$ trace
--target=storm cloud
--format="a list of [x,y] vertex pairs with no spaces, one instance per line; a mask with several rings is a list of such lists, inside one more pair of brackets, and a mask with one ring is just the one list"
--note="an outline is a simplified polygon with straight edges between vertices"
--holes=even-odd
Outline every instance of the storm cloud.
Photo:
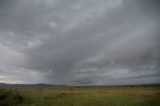
[[0,3],[0,82],[13,83],[47,83],[56,84],[79,85],[99,85],[127,84],[160,83],[160,35],[160,4],[159,0],[1,0]]

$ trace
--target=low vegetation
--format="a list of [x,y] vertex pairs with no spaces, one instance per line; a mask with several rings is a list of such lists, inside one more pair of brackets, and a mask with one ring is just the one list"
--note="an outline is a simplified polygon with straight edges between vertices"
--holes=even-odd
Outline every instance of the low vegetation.
[[31,88],[3,89],[0,90],[0,106],[160,106],[160,87],[63,87],[61,88]]
[[22,103],[23,97],[21,96],[20,95],[18,91],[17,90],[5,89],[0,89],[0,106],[10,106],[17,105]]

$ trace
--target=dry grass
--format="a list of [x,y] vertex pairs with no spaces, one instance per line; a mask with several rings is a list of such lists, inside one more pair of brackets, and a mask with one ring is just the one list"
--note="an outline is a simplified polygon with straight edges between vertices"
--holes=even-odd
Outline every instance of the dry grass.
[[[105,87],[92,87],[88,88],[82,87],[83,88],[73,87],[67,87],[65,88],[26,88],[16,89],[16,91],[25,99],[21,102],[23,103],[17,102],[16,103],[16,104],[9,106],[160,106],[160,87],[113,87],[109,88]],[[7,106],[5,105],[0,105],[3,106]]]

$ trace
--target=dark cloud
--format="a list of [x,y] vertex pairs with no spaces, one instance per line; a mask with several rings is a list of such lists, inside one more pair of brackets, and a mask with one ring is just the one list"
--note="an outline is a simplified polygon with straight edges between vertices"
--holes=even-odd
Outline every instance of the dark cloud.
[[15,0],[14,2],[9,0],[0,0],[0,61],[0,82],[8,82],[15,83],[19,82],[28,83],[34,83],[45,82],[43,83],[84,85],[97,84],[125,84],[148,83],[155,83],[160,82],[160,45],[159,41],[160,15],[159,11],[160,9],[160,4],[159,0],[93,0],[86,1],[82,0],[50,0],[46,1],[40,0]]

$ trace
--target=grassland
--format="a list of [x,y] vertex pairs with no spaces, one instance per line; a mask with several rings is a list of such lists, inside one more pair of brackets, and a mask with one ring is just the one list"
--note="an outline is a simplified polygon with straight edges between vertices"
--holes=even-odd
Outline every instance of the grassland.
[[0,106],[160,106],[160,87],[64,87],[60,88],[16,88],[0,89]]

